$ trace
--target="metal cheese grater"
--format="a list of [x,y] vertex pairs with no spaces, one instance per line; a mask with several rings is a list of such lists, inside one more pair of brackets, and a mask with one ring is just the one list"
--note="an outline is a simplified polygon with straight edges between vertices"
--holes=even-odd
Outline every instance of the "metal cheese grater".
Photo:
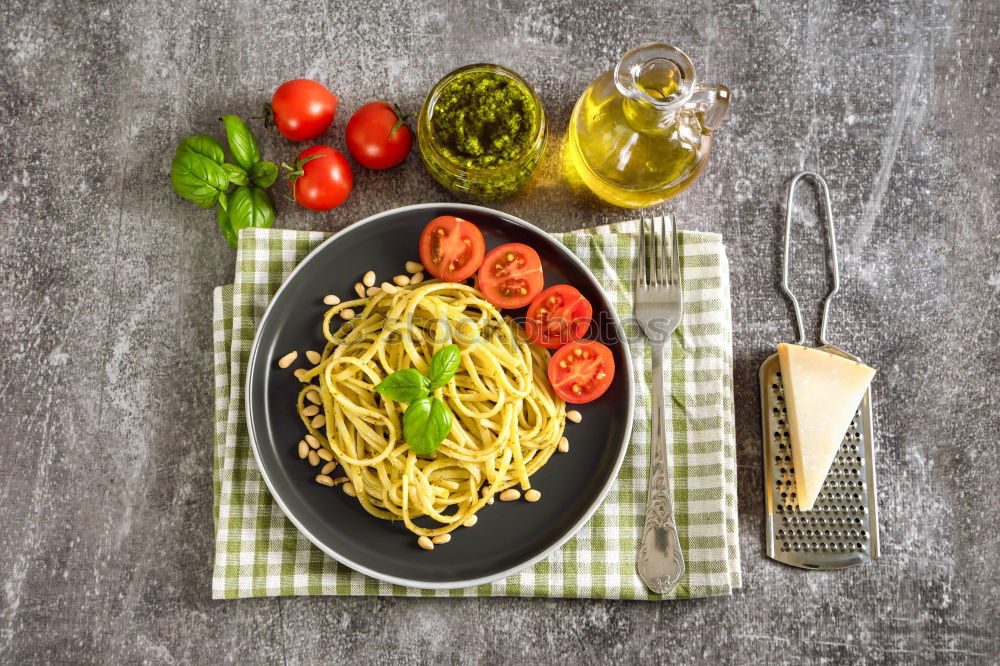
[[[879,544],[874,465],[875,461],[871,390],[867,391],[836,456],[813,509],[805,512],[799,510],[795,501],[795,484],[792,456],[778,355],[774,354],[763,363],[759,371],[760,380],[766,513],[766,544],[768,556],[785,564],[810,569],[833,570],[857,565],[879,557]],[[860,362],[857,358],[829,344],[826,338],[827,320],[830,302],[840,287],[834,224],[828,186],[823,178],[815,172],[805,171],[796,175],[790,183],[787,196],[781,286],[793,305],[798,331],[798,345],[805,344],[804,326],[799,304],[788,283],[788,273],[792,201],[796,186],[805,177],[812,177],[823,190],[832,268],[832,288],[824,300],[819,340],[823,350]]]

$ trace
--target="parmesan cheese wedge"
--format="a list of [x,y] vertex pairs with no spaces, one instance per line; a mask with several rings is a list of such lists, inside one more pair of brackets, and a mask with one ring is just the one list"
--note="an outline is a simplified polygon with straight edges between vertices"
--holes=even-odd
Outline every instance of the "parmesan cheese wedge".
[[851,424],[857,409],[875,374],[875,370],[865,365],[822,350],[790,344],[778,344],[778,350],[793,457],[797,500],[800,510],[805,511],[812,509],[835,457]]

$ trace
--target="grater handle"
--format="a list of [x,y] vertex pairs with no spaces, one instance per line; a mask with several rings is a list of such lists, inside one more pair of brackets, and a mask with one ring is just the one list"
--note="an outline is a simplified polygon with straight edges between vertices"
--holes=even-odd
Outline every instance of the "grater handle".
[[781,286],[784,292],[789,298],[793,306],[798,332],[798,340],[796,344],[803,345],[805,341],[805,334],[801,310],[797,299],[789,287],[788,278],[792,209],[792,203],[796,187],[803,178],[810,177],[819,184],[823,194],[830,252],[830,264],[832,268],[832,286],[823,303],[819,340],[822,346],[830,344],[826,337],[828,316],[830,303],[839,289],[839,272],[834,222],[828,185],[823,177],[814,171],[802,171],[794,176],[789,185],[786,201],[786,214],[783,249],[782,276]]

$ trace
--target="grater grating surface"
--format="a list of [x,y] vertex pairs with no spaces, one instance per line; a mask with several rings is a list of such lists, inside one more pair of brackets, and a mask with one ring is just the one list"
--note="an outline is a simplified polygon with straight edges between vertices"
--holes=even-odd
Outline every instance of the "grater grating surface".
[[[810,569],[835,569],[853,566],[879,556],[877,509],[875,498],[874,456],[870,393],[866,394],[843,441],[813,509],[804,513],[797,508],[794,474],[779,362],[776,354],[765,361],[760,370],[762,425],[764,438],[763,455],[767,514],[766,525],[767,556],[787,564]],[[824,346],[824,350],[858,360],[830,346]]]
[[[778,354],[773,354],[760,367],[760,378],[766,518],[765,523],[767,555],[776,560],[797,567],[828,570],[854,566],[877,558],[880,552],[874,466],[875,462],[871,387],[867,390],[838,451],[812,511],[801,511],[797,505],[793,462]],[[805,337],[799,303],[787,284],[792,199],[797,183],[806,176],[815,179],[822,189],[826,209],[832,269],[832,287],[824,302],[820,332],[820,349],[860,362],[857,358],[829,344],[826,339],[826,328],[829,305],[839,286],[835,233],[828,187],[824,179],[814,172],[802,172],[794,177],[789,187],[786,208],[782,287],[792,303],[799,334],[798,344],[802,345]]]

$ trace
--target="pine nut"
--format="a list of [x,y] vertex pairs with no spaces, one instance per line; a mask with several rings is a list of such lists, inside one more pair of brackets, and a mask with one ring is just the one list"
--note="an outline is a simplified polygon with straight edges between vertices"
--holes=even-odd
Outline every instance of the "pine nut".
[[331,452],[325,448],[317,449],[317,455],[321,460],[329,462],[333,460],[333,456]]
[[420,536],[418,539],[418,544],[422,549],[427,550],[433,550],[434,546],[433,542],[426,536]]
[[306,393],[305,398],[310,402],[316,405],[321,404],[321,398],[318,392],[314,390],[311,390]]
[[398,275],[393,277],[393,282],[397,285],[401,286],[405,286],[409,284],[410,280],[409,276],[403,275]]
[[478,521],[478,515],[473,514],[463,522],[463,527],[471,527],[475,525]]
[[369,298],[370,297],[374,296],[382,291],[379,287],[370,287],[366,290],[366,294]]
[[539,501],[541,497],[541,493],[536,489],[530,489],[525,492],[524,497],[525,500],[532,503]]
[[410,285],[416,285],[422,282],[425,276],[423,272],[418,272],[410,277]]
[[362,279],[364,286],[369,287],[374,286],[376,279],[375,271],[369,270],[364,275]]
[[562,437],[559,441],[557,447],[560,452],[565,453],[569,452],[569,441],[566,437]]
[[308,456],[308,460],[310,464],[315,467],[319,465],[319,459],[318,455],[316,451],[309,451]]
[[321,473],[315,477],[316,482],[320,484],[332,487],[333,485],[333,479],[326,475]]
[[397,286],[384,281],[380,286],[381,290],[389,294],[396,294],[399,290]]
[[352,482],[349,481],[343,484],[343,492],[347,495],[351,497],[356,497],[357,493],[355,488]]
[[406,261],[405,266],[405,270],[409,273],[416,273],[422,271],[424,267],[421,263],[413,261]]
[[298,454],[300,459],[306,459],[310,450],[308,444],[304,440],[300,440],[298,444]]
[[314,428],[318,429],[323,427],[326,423],[326,419],[324,414],[317,414],[313,419],[310,424]]
[[278,361],[278,366],[283,369],[287,368],[297,359],[298,353],[297,351],[293,351],[288,353],[281,357]]
[[432,538],[432,543],[436,545],[447,544],[451,539],[451,535],[447,533],[445,534],[438,535]]
[[311,434],[307,434],[304,439],[309,446],[313,449],[317,449],[320,448],[320,442],[315,436]]
[[313,417],[319,413],[319,406],[315,405],[310,405],[302,409],[301,414],[307,417]]
[[308,361],[312,364],[316,365],[320,363],[322,359],[322,357],[320,353],[313,350],[307,350],[305,353]]
[[355,291],[361,299],[365,297],[365,286],[360,282],[354,284]]
[[521,492],[514,488],[508,488],[507,490],[503,491],[500,495],[499,499],[504,502],[516,500],[521,497]]
[[[338,463],[332,462],[327,462],[321,469],[321,474],[325,475],[329,475],[336,467]],[[331,485],[333,485],[332,480],[331,481]]]
[[307,370],[303,368],[299,368],[294,371],[293,374],[295,377],[301,381],[305,381],[303,378]]
[[487,501],[488,506],[489,505],[493,505],[494,503],[494,497],[491,496]]
[[566,418],[570,421],[574,423],[580,423],[582,420],[582,415],[579,411],[575,410],[571,410],[566,413]]
[[355,314],[354,309],[346,308],[339,313],[342,319],[346,320],[350,320],[354,318]]

